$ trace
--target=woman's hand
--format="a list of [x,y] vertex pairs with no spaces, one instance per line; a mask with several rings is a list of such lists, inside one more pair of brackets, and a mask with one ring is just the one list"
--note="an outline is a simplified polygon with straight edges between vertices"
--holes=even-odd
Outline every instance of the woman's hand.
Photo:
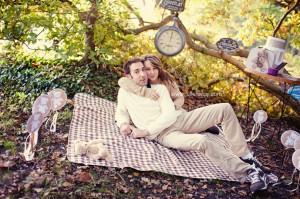
[[157,92],[153,89],[151,92],[149,97],[153,100],[155,100],[155,101],[159,99],[160,96],[159,96],[158,92]]

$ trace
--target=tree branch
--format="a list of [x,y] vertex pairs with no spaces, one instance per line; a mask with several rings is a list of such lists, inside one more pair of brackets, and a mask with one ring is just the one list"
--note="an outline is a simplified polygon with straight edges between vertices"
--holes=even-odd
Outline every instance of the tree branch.
[[[207,48],[214,50],[218,50],[217,46],[216,45],[209,42],[208,39],[203,36],[193,33],[189,33],[190,37],[195,40],[198,41],[202,42]],[[249,53],[249,51],[245,49],[238,49],[236,52],[231,54],[231,55],[236,56],[244,57],[247,58]]]
[[211,80],[207,83],[207,87],[210,88],[214,85],[222,81],[233,80],[236,82],[243,82],[246,80],[240,77],[236,77],[233,75],[237,73],[235,72],[231,72],[225,76],[218,79],[215,79]]
[[300,1],[300,0],[297,0],[295,4],[283,15],[276,27],[273,33],[273,37],[277,36],[276,35],[276,34],[280,28],[280,27],[282,24],[284,20],[290,12],[294,10],[298,5]]
[[275,28],[275,27],[273,22],[268,16],[266,19],[271,25],[274,30]]
[[[194,34],[190,34],[185,27],[179,18],[176,18],[178,26],[184,33],[186,38],[186,42],[188,46],[192,49],[201,53],[207,55],[224,60],[224,61],[233,65],[254,81],[261,85],[264,90],[270,93],[275,96],[279,99],[286,102],[299,116],[300,114],[300,103],[295,100],[291,96],[286,94],[280,87],[272,82],[261,78],[246,71],[245,70],[245,65],[239,60],[233,57],[235,55],[242,57],[247,57],[249,52],[248,50],[239,49],[236,54],[230,55],[222,51],[219,51],[213,44],[209,43],[207,39],[201,36]],[[154,23],[150,25],[141,27],[137,29],[123,30],[124,34],[138,34],[145,31],[153,29],[157,29],[167,23],[173,19],[172,14],[162,20],[160,23]],[[194,42],[193,39],[201,42],[206,46],[204,47],[199,45]]]
[[177,21],[180,28],[184,32],[186,37],[186,41],[189,47],[197,51],[210,56],[222,59],[227,62],[235,66],[245,74],[252,79],[263,86],[264,90],[268,91],[282,101],[285,100],[287,104],[289,104],[298,115],[300,115],[300,109],[299,102],[298,102],[293,98],[289,95],[282,91],[281,88],[270,81],[261,78],[257,76],[245,71],[245,65],[240,61],[234,58],[230,55],[224,52],[211,49],[207,49],[198,45],[192,41],[192,40],[184,25],[182,23],[178,17]]
[[136,16],[139,22],[140,27],[141,26],[144,26],[144,21],[143,19],[133,7],[129,4],[127,0],[123,0],[122,3]]
[[[123,33],[126,34],[139,34],[142,32],[150,30],[155,30],[165,25],[173,19],[174,15],[169,15],[160,22],[158,23],[150,23],[150,25],[139,27],[141,28],[133,29],[122,29]],[[193,34],[189,34],[192,39],[202,42],[208,49],[218,50],[216,45],[209,42],[208,39],[201,35],[195,34],[197,33],[191,33]],[[235,52],[230,55],[243,57],[247,58],[249,53],[249,50],[243,49],[239,49]],[[144,21],[141,17],[141,22],[142,20],[144,24]]]
[[126,34],[140,34],[142,32],[150,30],[155,30],[161,27],[169,22],[173,19],[173,15],[169,15],[160,22],[158,23],[151,23],[150,25],[139,27],[141,28],[133,29],[128,29],[122,31]]

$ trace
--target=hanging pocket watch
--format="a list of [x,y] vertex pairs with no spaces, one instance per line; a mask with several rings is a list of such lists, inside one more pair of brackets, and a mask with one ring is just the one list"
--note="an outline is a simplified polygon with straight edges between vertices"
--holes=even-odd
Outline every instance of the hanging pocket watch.
[[175,22],[173,26],[165,26],[159,29],[155,36],[155,46],[158,51],[162,54],[168,56],[172,56],[176,55],[182,51],[185,45],[185,36],[182,30],[177,27]]

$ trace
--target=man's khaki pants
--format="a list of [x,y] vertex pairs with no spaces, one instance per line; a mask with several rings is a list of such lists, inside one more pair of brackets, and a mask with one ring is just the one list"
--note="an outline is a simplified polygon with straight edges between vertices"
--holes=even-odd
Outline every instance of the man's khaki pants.
[[[189,112],[184,112],[180,115],[175,123],[171,126],[163,131],[156,139],[159,143],[167,147],[183,150],[197,150],[203,153],[212,161],[235,177],[241,180],[246,176],[246,172],[251,166],[238,158],[249,153],[246,141],[240,125],[235,113],[230,104],[226,103],[221,103],[199,108]],[[220,122],[221,124],[226,142],[220,140],[220,136],[207,133],[199,133]]]

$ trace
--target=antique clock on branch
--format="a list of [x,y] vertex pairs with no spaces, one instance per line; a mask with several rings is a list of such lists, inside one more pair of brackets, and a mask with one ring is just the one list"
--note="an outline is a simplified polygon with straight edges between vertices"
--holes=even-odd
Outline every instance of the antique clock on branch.
[[162,54],[168,56],[172,56],[176,55],[182,51],[185,45],[185,36],[183,31],[177,26],[176,19],[178,15],[178,12],[180,12],[184,10],[184,8],[185,0],[163,0],[160,6],[171,11],[172,13],[176,13],[176,17],[173,18],[174,24],[173,26],[163,26],[163,27],[159,29],[155,36],[155,46],[158,51]]
[[181,52],[183,49],[185,45],[185,36],[182,30],[178,28],[175,21],[173,26],[165,26],[159,29],[155,36],[155,46],[158,51],[162,54],[168,56],[173,56]]

